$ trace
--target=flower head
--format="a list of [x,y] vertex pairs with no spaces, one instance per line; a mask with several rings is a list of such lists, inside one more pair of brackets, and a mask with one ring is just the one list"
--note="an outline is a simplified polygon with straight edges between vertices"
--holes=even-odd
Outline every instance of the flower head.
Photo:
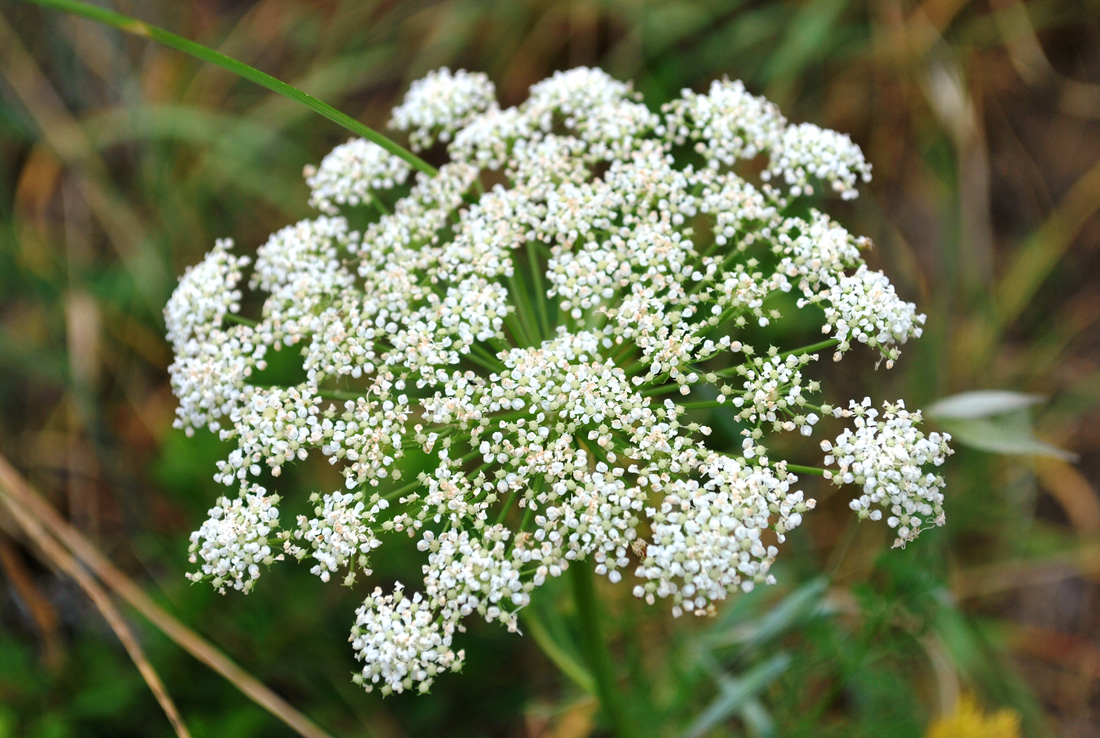
[[[351,643],[364,668],[356,680],[387,693],[428,688],[436,676],[463,663],[451,642],[470,616],[518,629],[517,614],[544,583],[582,561],[615,583],[632,576],[634,594],[651,604],[663,599],[674,613],[708,614],[730,594],[774,581],[772,568],[786,537],[816,505],[800,488],[799,467],[776,455],[779,435],[810,436],[834,413],[852,418],[855,426],[824,446],[833,479],[862,489],[853,507],[862,517],[886,519],[903,543],[942,519],[942,479],[924,470],[949,454],[946,436],[918,432],[919,415],[890,404],[881,416],[866,403],[835,413],[810,373],[824,350],[842,355],[862,343],[893,364],[905,342],[920,335],[924,317],[862,259],[868,244],[819,210],[795,205],[818,190],[849,199],[871,170],[849,137],[810,125],[790,125],[773,104],[724,79],[652,111],[627,84],[582,67],[537,83],[520,106],[502,109],[485,75],[443,69],[414,84],[392,118],[416,149],[444,143],[450,162],[413,174],[408,163],[364,139],[343,144],[305,173],[318,216],[278,230],[258,251],[247,285],[263,302],[255,317],[240,317],[246,259],[221,240],[201,264],[186,273],[166,309],[180,428],[214,428],[235,447],[218,465],[216,480],[243,491],[234,502],[222,497],[192,541],[193,579],[210,579],[218,589],[250,589],[262,567],[286,554],[308,561],[315,576],[350,584],[371,573],[371,556],[393,535],[411,536],[425,557],[419,591],[374,589],[357,613]],[[317,455],[341,470],[344,488],[312,495],[312,512],[278,533],[276,503],[254,480]],[[794,316],[796,327],[815,321],[832,339],[807,346],[770,347],[759,338]],[[301,355],[302,382],[274,387],[256,378],[278,350]],[[430,460],[414,477],[401,459],[413,447]],[[711,409],[726,416],[721,440],[706,423]]]

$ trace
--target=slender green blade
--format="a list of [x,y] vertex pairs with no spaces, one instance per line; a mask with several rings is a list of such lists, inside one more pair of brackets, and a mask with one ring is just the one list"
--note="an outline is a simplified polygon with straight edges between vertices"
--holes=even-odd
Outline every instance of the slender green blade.
[[790,655],[784,652],[780,652],[768,660],[755,666],[740,677],[733,678],[723,675],[720,681],[721,693],[697,718],[684,734],[684,738],[701,738],[713,728],[730,717],[763,691],[786,671],[792,660]]
[[822,609],[824,596],[830,581],[825,577],[818,577],[797,588],[759,617],[740,624],[723,623],[705,636],[708,645],[713,648],[719,648],[738,645],[744,650],[760,647],[816,616]]

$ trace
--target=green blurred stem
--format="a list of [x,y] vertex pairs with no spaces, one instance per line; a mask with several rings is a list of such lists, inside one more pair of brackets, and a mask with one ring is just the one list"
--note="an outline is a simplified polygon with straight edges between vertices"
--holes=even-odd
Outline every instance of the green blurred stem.
[[537,346],[542,342],[536,337],[539,333],[535,309],[533,307],[522,278],[513,271],[508,277],[510,293],[517,305],[517,309],[513,315],[517,320],[517,326],[522,334],[519,338],[523,341],[525,346]]
[[517,496],[518,496],[519,491],[518,489],[512,491],[507,498],[499,514],[495,521],[494,525],[501,525],[504,521],[507,515],[514,503]]
[[527,630],[547,657],[570,679],[579,687],[588,694],[596,694],[596,683],[592,676],[587,669],[553,639],[546,626],[530,605],[529,606],[520,611],[520,616],[524,623]]
[[635,738],[637,734],[626,710],[616,682],[612,660],[602,633],[599,610],[593,579],[594,575],[587,561],[572,562],[569,568],[582,636],[582,643],[595,679],[597,695],[611,727],[617,738]]
[[356,401],[360,399],[364,396],[364,392],[357,392],[337,390],[317,389],[317,396],[327,399],[341,401]]
[[492,372],[496,372],[501,370],[505,367],[498,358],[477,344],[470,344],[471,351],[464,357],[478,364]]
[[392,213],[391,209],[374,194],[370,192],[369,196],[373,207],[382,215],[388,215]]
[[519,532],[525,532],[531,522],[534,518],[535,510],[534,500],[538,495],[541,489],[543,479],[541,474],[536,476],[532,479],[531,490],[531,499],[525,501],[525,511],[522,517],[520,525]]
[[425,174],[436,175],[436,169],[402,146],[329,105],[274,77],[214,50],[153,25],[79,0],[21,0],[29,3],[66,12],[104,24],[134,35],[152,40],[201,60],[221,67],[235,74],[303,105],[361,137],[373,142]]
[[728,406],[733,406],[731,401],[719,402],[715,400],[713,401],[704,401],[692,402],[676,403],[681,407],[689,409],[710,408]]
[[664,385],[645,390],[640,393],[645,397],[652,397],[676,392],[680,391],[681,385],[674,383]]

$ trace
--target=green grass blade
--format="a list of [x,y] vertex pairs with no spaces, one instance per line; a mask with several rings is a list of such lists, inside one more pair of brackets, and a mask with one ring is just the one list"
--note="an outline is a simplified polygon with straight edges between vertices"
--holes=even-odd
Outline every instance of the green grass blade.
[[780,652],[766,661],[755,666],[739,677],[733,678],[723,674],[719,675],[720,693],[696,719],[684,734],[684,738],[701,738],[709,733],[714,727],[728,719],[769,686],[785,672],[792,660],[790,655],[785,652]]
[[586,693],[594,695],[596,691],[595,679],[588,670],[569,650],[554,639],[546,625],[533,607],[526,607],[520,611],[520,616],[526,628],[546,656],[570,679]]
[[737,624],[728,622],[722,623],[703,637],[711,649],[732,646],[741,646],[740,652],[761,647],[794,628],[804,626],[808,620],[818,615],[823,607],[823,599],[829,584],[828,577],[818,577],[802,585],[788,594],[759,617]]
[[26,2],[63,11],[95,21],[134,35],[152,40],[201,60],[221,67],[235,74],[303,105],[361,137],[371,141],[407,162],[416,169],[430,175],[437,173],[435,168],[405,148],[333,107],[282,81],[257,69],[200,44],[139,20],[77,0],[21,0]]

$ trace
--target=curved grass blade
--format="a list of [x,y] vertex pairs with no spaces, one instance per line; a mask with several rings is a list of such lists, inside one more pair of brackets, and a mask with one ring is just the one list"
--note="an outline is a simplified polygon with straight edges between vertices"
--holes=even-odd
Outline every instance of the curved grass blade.
[[792,660],[791,656],[785,652],[780,652],[766,661],[756,665],[743,674],[735,678],[720,672],[714,674],[720,688],[719,694],[683,734],[685,738],[701,738],[709,733],[714,727],[728,719],[735,713],[743,708],[768,687],[786,671]]
[[720,648],[739,645],[742,652],[760,647],[789,631],[804,624],[821,612],[824,596],[829,585],[828,577],[819,577],[805,583],[790,593],[760,616],[737,625],[728,622],[721,623],[703,637],[710,648]]
[[549,629],[532,605],[520,611],[520,615],[527,629],[545,655],[568,677],[587,694],[593,695],[597,692],[594,678],[584,665],[579,662],[571,651],[554,639]]
[[414,168],[432,176],[438,170],[399,144],[320,100],[268,74],[205,46],[134,18],[77,0],[21,0],[25,2],[66,12],[104,24],[134,35],[152,40],[201,60],[221,67],[235,74],[303,105],[361,137],[371,141],[410,164]]

